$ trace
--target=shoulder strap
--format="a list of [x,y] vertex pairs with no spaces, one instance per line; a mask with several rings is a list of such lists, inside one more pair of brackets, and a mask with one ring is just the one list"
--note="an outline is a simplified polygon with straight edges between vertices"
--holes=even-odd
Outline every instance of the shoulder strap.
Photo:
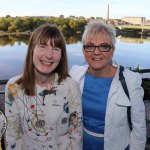
[[[128,90],[126,83],[125,78],[123,74],[124,68],[123,66],[120,66],[119,77],[119,79],[124,90],[124,91],[129,99],[130,101],[130,98]],[[129,126],[132,131],[132,127],[131,116],[131,106],[128,106],[127,109],[127,114]]]

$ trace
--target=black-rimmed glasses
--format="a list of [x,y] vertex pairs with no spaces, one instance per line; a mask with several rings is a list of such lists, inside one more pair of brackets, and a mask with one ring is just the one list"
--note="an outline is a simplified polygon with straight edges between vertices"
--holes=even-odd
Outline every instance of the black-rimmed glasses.
[[94,52],[96,49],[97,47],[98,49],[99,50],[102,52],[106,52],[110,51],[110,50],[113,46],[106,43],[103,43],[97,46],[91,44],[83,45],[84,50],[87,52]]

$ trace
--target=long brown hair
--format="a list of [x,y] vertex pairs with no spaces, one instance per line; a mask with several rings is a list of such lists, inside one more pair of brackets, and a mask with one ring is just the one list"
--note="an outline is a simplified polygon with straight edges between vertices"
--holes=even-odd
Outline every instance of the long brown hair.
[[27,53],[24,64],[24,68],[23,75],[15,82],[20,85],[22,89],[24,89],[26,95],[31,96],[35,95],[35,77],[33,59],[33,54],[35,46],[40,43],[47,43],[47,42],[49,39],[54,42],[50,43],[55,45],[51,45],[54,46],[58,47],[62,50],[60,63],[54,71],[54,72],[58,73],[59,79],[58,78],[58,83],[59,83],[68,76],[68,65],[66,47],[66,43],[64,37],[62,33],[56,25],[47,23],[45,24],[44,24],[35,29],[31,36],[30,36]]

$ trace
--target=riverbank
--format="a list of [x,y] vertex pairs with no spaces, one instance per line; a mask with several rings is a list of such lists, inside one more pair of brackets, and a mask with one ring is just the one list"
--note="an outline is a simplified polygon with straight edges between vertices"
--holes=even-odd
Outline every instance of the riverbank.
[[30,31],[20,32],[11,32],[11,33],[0,31],[0,36],[11,35],[29,35],[33,32]]

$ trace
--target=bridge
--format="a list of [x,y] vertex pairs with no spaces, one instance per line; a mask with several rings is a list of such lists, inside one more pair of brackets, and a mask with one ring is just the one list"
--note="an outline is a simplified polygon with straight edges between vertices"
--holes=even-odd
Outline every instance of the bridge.
[[134,25],[115,25],[115,28],[117,28],[121,30],[122,29],[139,29],[146,30],[150,30],[150,26],[146,26],[138,25],[140,26]]

